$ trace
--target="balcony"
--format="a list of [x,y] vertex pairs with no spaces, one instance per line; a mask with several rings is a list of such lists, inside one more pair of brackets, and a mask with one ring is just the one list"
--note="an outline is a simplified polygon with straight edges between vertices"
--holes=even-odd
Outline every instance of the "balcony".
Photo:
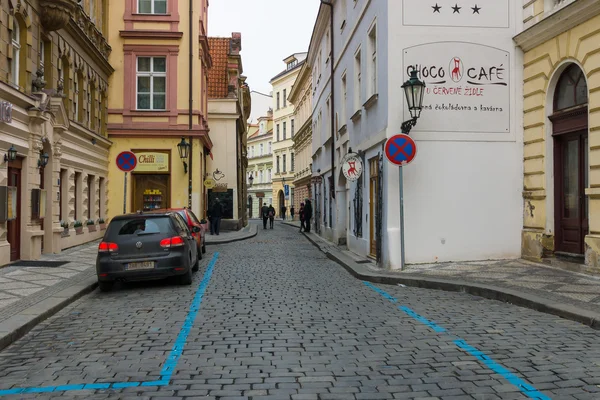
[[78,5],[76,0],[39,0],[41,20],[42,24],[47,31],[55,31],[64,28],[69,23],[71,16],[72,18]]

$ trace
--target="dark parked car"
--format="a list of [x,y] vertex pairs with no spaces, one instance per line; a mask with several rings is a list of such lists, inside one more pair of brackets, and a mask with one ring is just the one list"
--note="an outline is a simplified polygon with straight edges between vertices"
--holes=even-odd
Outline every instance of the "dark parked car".
[[206,252],[206,246],[205,248],[206,240],[205,231],[203,226],[198,219],[194,213],[190,209],[186,208],[172,208],[162,211],[173,211],[178,213],[182,216],[196,241],[198,245],[199,253],[200,254],[199,258],[202,259],[202,254]]
[[197,271],[199,258],[197,243],[180,214],[176,212],[165,211],[161,212],[148,212],[118,216],[112,219],[98,248],[98,253],[96,265],[99,286],[102,291],[107,291],[111,289],[115,281],[130,281],[158,279],[176,276],[181,284],[189,285],[192,281],[192,271]]

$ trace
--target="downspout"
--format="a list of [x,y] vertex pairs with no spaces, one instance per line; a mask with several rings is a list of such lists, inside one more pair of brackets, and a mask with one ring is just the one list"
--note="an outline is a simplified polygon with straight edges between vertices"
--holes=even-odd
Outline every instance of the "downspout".
[[321,0],[321,3],[330,7],[330,38],[331,56],[330,65],[331,97],[331,109],[330,114],[331,122],[331,166],[332,180],[334,188],[330,188],[330,198],[335,199],[335,116],[334,109],[335,111],[334,94],[334,30],[334,26],[333,3],[329,0]]
[[193,137],[191,133],[193,125],[193,90],[192,86],[193,74],[193,6],[193,0],[189,0],[189,72],[189,129],[190,133],[189,140],[189,166],[188,187],[189,185],[188,194],[188,208],[191,209],[192,203],[193,167]]

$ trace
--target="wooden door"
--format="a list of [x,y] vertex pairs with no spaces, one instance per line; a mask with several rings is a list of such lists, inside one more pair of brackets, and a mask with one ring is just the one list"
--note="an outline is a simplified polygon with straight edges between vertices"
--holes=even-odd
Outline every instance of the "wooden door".
[[369,197],[369,212],[370,234],[370,256],[376,256],[377,252],[376,218],[377,212],[377,204],[379,188],[378,186],[379,182],[378,178],[379,174],[379,157],[375,157],[368,161],[370,165],[369,171],[370,175],[369,184],[370,188]]
[[588,173],[589,167],[587,130],[555,137],[555,210],[556,238],[555,251],[579,255],[584,255],[584,240],[589,228],[588,213],[588,200],[585,195],[585,189],[588,184]]
[[10,261],[16,261],[20,259],[21,235],[21,169],[8,167],[8,186],[12,186],[17,188],[17,211],[16,219],[7,222],[7,227],[8,241],[10,245]]

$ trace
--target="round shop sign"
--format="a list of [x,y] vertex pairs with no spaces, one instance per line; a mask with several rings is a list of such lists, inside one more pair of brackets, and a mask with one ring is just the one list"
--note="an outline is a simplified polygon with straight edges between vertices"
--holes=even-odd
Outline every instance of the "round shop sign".
[[342,159],[342,171],[347,180],[353,182],[358,180],[361,175],[363,171],[363,167],[362,160],[357,153],[349,153]]
[[215,186],[215,181],[211,178],[209,178],[204,181],[204,186],[208,189],[213,189]]

